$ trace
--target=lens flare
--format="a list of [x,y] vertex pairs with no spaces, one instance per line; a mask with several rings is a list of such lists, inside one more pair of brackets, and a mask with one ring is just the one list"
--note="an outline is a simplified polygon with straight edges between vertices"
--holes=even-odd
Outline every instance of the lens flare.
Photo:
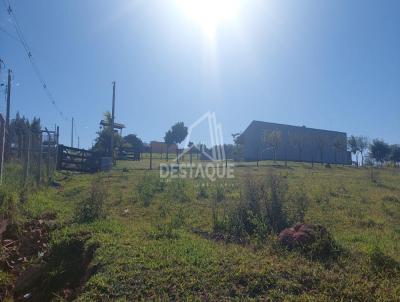
[[223,23],[232,22],[236,20],[240,9],[240,5],[239,0],[177,0],[179,6],[184,12],[187,16],[195,22],[201,27],[204,34],[211,38],[215,36],[219,26]]

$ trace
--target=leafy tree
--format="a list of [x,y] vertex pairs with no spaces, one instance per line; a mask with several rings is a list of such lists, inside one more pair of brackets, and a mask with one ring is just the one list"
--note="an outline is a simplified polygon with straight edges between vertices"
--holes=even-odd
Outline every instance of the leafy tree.
[[174,143],[178,144],[178,145],[184,141],[188,134],[188,129],[184,124],[183,122],[179,122],[172,126],[171,131],[172,129],[173,139]]
[[361,165],[364,165],[364,155],[367,150],[368,150],[369,144],[368,138],[364,136],[358,136],[357,139],[357,144],[359,153],[360,151],[361,157]]
[[129,145],[133,150],[134,156],[134,160],[138,161],[139,159],[140,161],[140,156],[143,150],[143,147],[144,145],[141,139],[135,134],[129,134],[123,138],[123,141]]
[[356,156],[356,161],[358,165],[358,155],[359,147],[358,142],[359,142],[356,136],[352,135],[348,138],[347,144],[350,151],[350,152]]
[[[179,144],[183,142],[187,136],[188,134],[188,129],[184,124],[183,122],[178,122],[171,127],[171,130],[168,130],[164,138],[165,142],[168,146],[172,144],[177,144],[177,162],[178,160],[178,148]],[[167,161],[168,159],[168,152],[167,154]]]
[[231,133],[234,142],[235,144],[239,144],[239,140],[241,133],[233,133],[232,135]]
[[400,145],[396,144],[390,146],[390,153],[389,158],[396,166],[399,162],[400,164]]
[[276,162],[276,153],[282,141],[282,135],[281,131],[277,130],[274,130],[269,133],[267,131],[264,135],[264,142],[268,145],[273,149],[274,162]]
[[108,124],[110,126],[105,126],[100,130],[97,133],[97,137],[95,141],[95,143],[92,149],[92,150],[97,152],[101,152],[105,154],[111,154],[111,152],[110,147],[111,149],[110,143],[111,135],[113,135],[113,139],[114,143],[112,152],[116,152],[114,151],[122,147],[123,141],[122,137],[120,136],[118,132],[112,130],[111,127],[111,116],[110,112],[106,112],[105,114],[104,112],[104,119]]
[[41,123],[39,118],[34,117],[31,123],[25,116],[21,116],[18,111],[15,118],[10,121],[9,130],[9,134],[6,143],[6,155],[9,154],[11,146],[17,147],[18,152],[17,154],[18,158],[22,158],[23,150],[27,149],[29,137],[31,141],[31,148],[39,148],[40,144],[40,137]]
[[168,130],[165,135],[164,137],[164,141],[167,146],[166,155],[166,159],[168,162],[169,158],[169,148],[174,142],[173,135],[171,130]]
[[232,158],[234,161],[238,161],[243,160],[244,156],[243,143],[242,145],[241,137],[241,133],[234,133],[233,132],[232,137],[234,144],[232,151]]
[[382,140],[376,139],[372,141],[374,142],[370,145],[370,156],[382,165],[385,160],[387,160],[390,153],[390,146]]

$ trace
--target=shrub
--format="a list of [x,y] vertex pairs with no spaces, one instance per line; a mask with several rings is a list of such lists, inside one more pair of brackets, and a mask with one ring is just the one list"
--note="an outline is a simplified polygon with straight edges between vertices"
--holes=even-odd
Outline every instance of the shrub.
[[78,203],[75,216],[77,221],[84,223],[91,222],[97,219],[102,217],[104,213],[103,210],[103,206],[108,197],[108,190],[106,185],[100,177],[93,180],[90,191],[90,196],[79,203]]
[[265,240],[270,233],[278,233],[287,226],[287,216],[284,210],[283,205],[287,198],[288,187],[286,181],[281,177],[271,173],[267,178],[262,180],[249,177],[246,178],[242,192],[242,197],[239,203],[232,208],[222,222],[218,222],[219,229],[224,231],[238,239],[243,240],[252,237],[258,240]]

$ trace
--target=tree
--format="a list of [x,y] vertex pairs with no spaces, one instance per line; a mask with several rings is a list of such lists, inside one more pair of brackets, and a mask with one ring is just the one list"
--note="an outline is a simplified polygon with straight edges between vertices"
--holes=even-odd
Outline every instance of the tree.
[[348,139],[347,143],[349,148],[350,152],[356,156],[356,161],[358,166],[358,161],[359,141],[357,137],[353,135],[351,135]]
[[359,153],[360,151],[361,157],[361,165],[364,165],[364,157],[365,151],[367,151],[369,146],[369,142],[367,137],[363,136],[358,136],[357,139],[357,144]]
[[240,143],[240,141],[239,143],[240,139],[241,133],[234,133],[232,134],[231,135],[233,140],[236,145]]
[[400,145],[395,144],[390,146],[390,153],[389,158],[393,163],[396,166],[399,162],[400,164]]
[[390,146],[382,140],[378,139],[374,139],[372,144],[370,146],[370,156],[382,165],[385,160],[387,160],[390,153]]
[[172,126],[170,132],[172,134],[168,134],[171,136],[172,142],[173,143],[177,144],[177,151],[176,149],[177,157],[177,163],[179,163],[179,159],[178,155],[179,149],[179,144],[183,142],[187,136],[188,134],[188,129],[184,124],[183,122],[178,122]]
[[[105,112],[104,115],[104,119],[108,125],[109,126],[105,126],[97,132],[98,137],[96,138],[95,143],[92,149],[95,151],[104,153],[105,154],[110,154],[121,148],[123,143],[123,140],[119,133],[111,129],[111,116],[110,112]],[[110,150],[111,146],[110,145],[111,135],[113,135],[113,139],[114,143],[113,146],[113,150]]]
[[166,159],[168,162],[169,158],[169,148],[174,142],[173,135],[171,130],[168,130],[165,135],[164,137],[164,141],[167,146],[166,155]]
[[276,162],[276,153],[282,141],[282,135],[281,131],[277,130],[274,130],[269,133],[266,132],[264,135],[264,140],[268,146],[269,145],[273,150],[274,162]]
[[234,146],[232,152],[232,159],[235,161],[240,161],[244,159],[243,141],[240,139],[242,138],[241,133],[234,133],[232,134],[231,134],[234,144]]
[[30,135],[31,145],[31,149],[39,148],[40,144],[40,134],[41,126],[40,119],[35,117],[33,119],[31,123],[25,116],[21,116],[17,111],[15,118],[11,120],[9,127],[9,133],[6,141],[5,152],[5,156],[7,157],[11,150],[12,145],[18,148],[18,152],[17,154],[18,158],[22,158],[23,150],[28,148],[28,140]]
[[129,134],[123,138],[123,141],[129,145],[133,150],[134,158],[135,161],[139,161],[140,160],[140,156],[142,152],[144,144],[143,143],[141,139],[135,134]]

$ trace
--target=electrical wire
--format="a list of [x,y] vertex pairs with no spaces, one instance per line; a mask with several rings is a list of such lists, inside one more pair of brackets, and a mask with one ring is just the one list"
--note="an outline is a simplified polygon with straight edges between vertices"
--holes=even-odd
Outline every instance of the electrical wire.
[[9,16],[10,16],[13,22],[12,22],[18,37],[18,39],[25,51],[27,55],[35,74],[38,79],[48,98],[53,106],[59,114],[65,121],[70,120],[64,114],[63,112],[57,104],[53,95],[49,89],[47,84],[33,56],[30,48],[24,36],[21,28],[14,12],[9,1],[7,0],[3,0],[3,3]]

